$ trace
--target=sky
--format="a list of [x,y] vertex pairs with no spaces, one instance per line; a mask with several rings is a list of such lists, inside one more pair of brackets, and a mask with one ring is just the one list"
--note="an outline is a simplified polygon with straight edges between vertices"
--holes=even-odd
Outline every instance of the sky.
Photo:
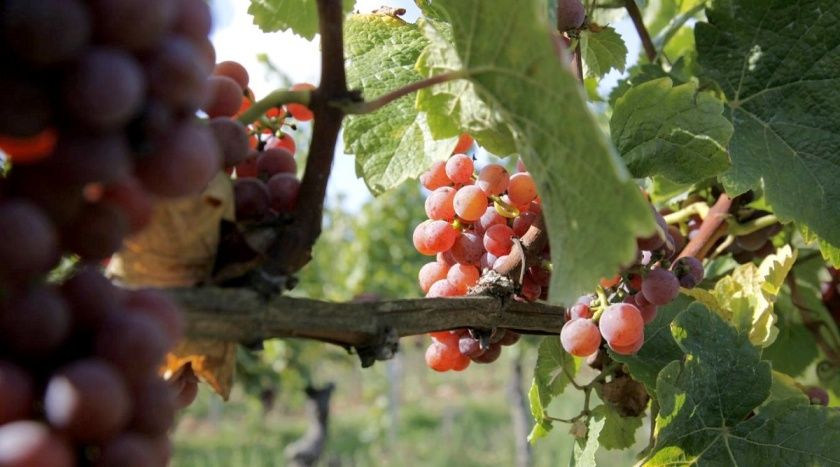
[[[278,87],[278,83],[272,82],[265,72],[265,67],[256,59],[259,54],[266,54],[275,65],[295,82],[308,82],[317,84],[320,70],[318,36],[311,42],[289,32],[263,33],[253,24],[251,16],[247,12],[250,0],[211,0],[214,18],[214,29],[212,38],[217,54],[217,61],[233,60],[242,64],[250,73],[251,87],[258,99]],[[352,156],[345,154],[343,145],[339,137],[331,179],[328,185],[327,204],[335,207],[339,202],[339,194],[343,195],[339,206],[348,211],[355,212],[372,197],[363,182],[355,176],[355,168]],[[369,12],[382,6],[406,8],[407,12],[404,18],[408,21],[414,21],[420,12],[411,0],[356,0],[356,11]],[[628,57],[638,57],[640,44],[630,21],[624,20],[614,25],[617,31],[623,36],[630,52]],[[622,75],[614,70],[603,78],[599,89],[603,92],[608,91]]]

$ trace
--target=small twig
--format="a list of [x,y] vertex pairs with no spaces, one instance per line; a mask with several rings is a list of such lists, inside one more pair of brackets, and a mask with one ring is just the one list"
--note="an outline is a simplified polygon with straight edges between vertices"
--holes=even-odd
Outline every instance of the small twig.
[[703,219],[708,215],[709,207],[707,203],[702,201],[698,201],[670,214],[664,215],[663,217],[667,224],[677,224],[689,220],[692,216],[696,215]]
[[344,104],[338,104],[346,114],[360,114],[371,113],[400,98],[422,89],[446,82],[455,80],[468,78],[471,74],[466,70],[458,70],[439,74],[401,87],[370,101]]
[[729,233],[735,236],[741,236],[749,234],[778,223],[779,221],[777,217],[773,214],[769,214],[749,221],[738,223],[733,220],[729,220]]
[[697,236],[691,239],[679,255],[678,258],[692,256],[702,260],[707,252],[719,238],[726,233],[728,226],[726,222],[732,203],[732,198],[725,194],[721,194],[715,204],[711,207],[698,232]]
[[248,125],[257,121],[270,109],[289,103],[297,103],[305,105],[309,105],[311,91],[307,90],[296,91],[282,90],[275,90],[263,98],[257,101],[236,119],[244,125]]
[[643,21],[642,14],[634,0],[625,0],[625,6],[631,18],[640,38],[647,57],[650,62],[655,62],[658,55],[649,33]]
[[679,30],[683,25],[705,8],[706,1],[699,3],[682,14],[674,18],[666,27],[653,41],[654,46],[661,51],[664,50],[665,46]]

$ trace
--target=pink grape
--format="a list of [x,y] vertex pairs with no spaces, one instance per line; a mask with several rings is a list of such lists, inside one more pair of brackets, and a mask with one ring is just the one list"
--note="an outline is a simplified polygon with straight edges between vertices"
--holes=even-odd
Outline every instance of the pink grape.
[[413,232],[413,243],[415,248],[420,254],[428,256],[434,256],[436,252],[431,249],[426,243],[427,236],[426,229],[433,220],[426,220],[416,226]]
[[567,320],[571,320],[581,318],[587,319],[591,318],[593,314],[588,304],[584,303],[577,303],[571,307],[567,311]]
[[507,220],[505,217],[498,213],[494,206],[488,206],[485,211],[475,224],[476,233],[483,235],[486,231],[489,228],[493,225],[500,224],[507,224]]
[[455,216],[455,212],[453,202],[456,192],[452,187],[445,186],[436,189],[429,195],[425,202],[425,210],[426,214],[430,219],[439,220],[452,221]]
[[644,342],[644,338],[643,336],[635,342],[625,346],[615,345],[610,345],[610,348],[616,353],[622,355],[632,355],[638,352],[641,348]]
[[542,287],[531,279],[529,276],[525,276],[520,290],[520,294],[525,300],[530,301],[536,301],[541,296],[542,292]]
[[508,195],[512,202],[518,205],[528,204],[536,198],[537,194],[536,186],[530,174],[526,172],[514,174],[510,179],[508,190]]
[[451,185],[452,181],[447,177],[445,169],[446,163],[445,161],[437,161],[432,164],[431,168],[420,176],[420,182],[427,190],[434,190],[438,188]]
[[601,335],[597,326],[589,319],[581,318],[577,318],[566,322],[562,328],[560,336],[561,343],[564,349],[569,353],[576,356],[583,357],[590,355],[597,351],[601,341]]
[[456,239],[450,251],[451,255],[455,262],[465,264],[479,265],[481,258],[485,251],[484,249],[482,237],[472,232],[462,232]]
[[486,251],[481,257],[479,264],[482,270],[485,269],[493,269],[495,262],[497,261],[498,257]]
[[439,262],[431,262],[424,265],[420,270],[418,274],[418,278],[420,286],[423,292],[427,293],[432,285],[437,281],[446,279],[449,268],[448,266]]
[[473,222],[480,219],[485,212],[487,207],[487,198],[481,189],[473,185],[468,185],[459,189],[455,195],[454,200],[454,209],[457,215],[462,219],[468,222]]
[[452,181],[458,184],[466,184],[471,181],[474,170],[474,164],[472,158],[464,154],[455,154],[446,162],[445,171],[448,178]]
[[623,347],[629,346],[636,343],[639,339],[643,338],[644,330],[644,321],[638,308],[632,304],[622,303],[617,303],[606,308],[600,318],[599,327],[601,333],[607,342],[612,347],[618,346]]
[[485,249],[489,252],[497,256],[506,255],[510,253],[513,243],[514,231],[506,225],[499,224],[492,226],[485,232],[483,242]]
[[432,251],[436,253],[447,251],[452,247],[458,235],[458,230],[454,229],[448,222],[441,220],[434,220],[425,227],[426,236],[425,245]]
[[495,195],[499,195],[503,193],[507,190],[509,182],[509,175],[506,169],[502,166],[498,164],[489,164],[480,170],[476,184],[487,196]]
[[447,297],[453,297],[457,296],[462,295],[456,286],[455,286],[447,280],[443,279],[433,283],[426,294],[426,298]]
[[513,229],[515,236],[520,237],[524,236],[533,223],[537,219],[537,214],[529,211],[521,212],[520,216],[516,217],[513,222]]
[[454,264],[449,270],[447,274],[447,280],[457,288],[462,294],[466,294],[468,288],[476,284],[480,277],[480,273],[475,266],[459,264]]

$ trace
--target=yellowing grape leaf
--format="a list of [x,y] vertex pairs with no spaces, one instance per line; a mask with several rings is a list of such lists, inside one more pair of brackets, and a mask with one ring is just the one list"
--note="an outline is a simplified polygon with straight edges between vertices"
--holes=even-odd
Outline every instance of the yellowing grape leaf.
[[219,240],[219,227],[222,219],[233,220],[233,193],[231,181],[227,175],[220,171],[201,195],[161,201],[155,206],[151,222],[145,229],[125,241],[122,250],[112,257],[107,270],[108,276],[131,287],[176,287],[191,286],[210,278]]
[[[113,279],[129,287],[187,287],[196,285],[210,278],[219,241],[221,221],[234,219],[233,191],[231,179],[221,171],[200,195],[161,201],[155,206],[151,222],[144,230],[125,241],[122,250],[112,257],[106,273]],[[175,376],[189,363],[197,375],[211,386],[214,391],[227,400],[232,384],[235,365],[236,343],[216,340],[184,338],[167,357],[162,373],[167,378]]]
[[779,331],[775,325],[777,318],[774,312],[774,304],[785,278],[796,260],[796,253],[786,244],[774,254],[767,256],[758,267],[751,263],[739,266],[729,275],[718,281],[713,290],[707,291],[699,289],[683,290],[684,293],[694,298],[734,325],[739,331],[748,332],[750,341],[754,346],[767,347],[773,343]]

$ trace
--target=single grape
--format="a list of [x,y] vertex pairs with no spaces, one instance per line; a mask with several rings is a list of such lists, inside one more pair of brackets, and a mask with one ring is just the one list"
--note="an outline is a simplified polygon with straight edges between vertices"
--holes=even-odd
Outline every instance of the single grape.
[[149,377],[162,363],[168,347],[169,338],[158,321],[151,317],[136,313],[117,314],[110,317],[101,325],[95,337],[94,348],[96,355],[102,358],[117,368],[130,383],[137,382]]
[[453,221],[455,213],[453,202],[456,192],[452,187],[445,186],[436,189],[429,195],[425,201],[425,211],[428,218],[435,220]]
[[531,279],[530,277],[526,275],[521,285],[519,295],[526,300],[531,302],[535,301],[539,299],[542,293],[542,287]]
[[143,384],[132,389],[133,414],[129,424],[131,430],[139,432],[149,436],[164,435],[175,423],[176,395],[170,384],[156,377],[150,379]]
[[235,115],[238,111],[241,105],[242,93],[242,89],[238,83],[233,79],[226,76],[212,76],[207,79],[207,97],[201,107],[208,116],[212,118],[217,117],[230,117]]
[[74,324],[77,329],[93,330],[107,317],[119,311],[121,306],[120,299],[120,291],[94,266],[85,266],[78,269],[76,273],[61,285],[61,292],[72,313]]
[[0,426],[0,465],[7,467],[72,467],[76,465],[74,452],[64,438],[52,432],[44,423],[27,420],[13,422]]
[[281,132],[279,136],[273,136],[269,138],[266,142],[264,149],[270,149],[277,148],[284,149],[294,155],[296,152],[296,144],[294,139],[289,133]]
[[173,108],[189,111],[195,111],[206,100],[208,91],[207,75],[209,70],[196,44],[184,38],[177,36],[169,36],[148,60],[145,70],[148,84],[152,95]]
[[487,229],[494,225],[499,224],[507,225],[507,220],[505,217],[498,213],[494,206],[487,206],[485,211],[475,224],[475,229],[476,233],[483,236]]
[[507,190],[510,177],[506,169],[499,164],[489,164],[480,170],[476,184],[487,196],[495,195],[499,195],[503,193]]
[[445,169],[447,177],[452,181],[458,184],[465,184],[470,182],[474,172],[474,164],[472,158],[464,154],[455,154],[446,162]]
[[278,173],[287,173],[295,175],[297,172],[297,164],[293,155],[287,150],[279,148],[274,148],[261,152],[257,158],[256,162],[257,166],[257,176],[263,179],[267,179]]
[[99,457],[94,464],[97,467],[122,467],[126,466],[135,467],[151,467],[160,465],[156,455],[155,447],[150,438],[136,433],[126,432],[115,438],[110,440],[102,446]]
[[7,423],[17,420],[21,420],[31,416],[33,409],[34,395],[34,382],[29,374],[21,368],[10,362],[0,360],[0,405],[0,426]]
[[116,46],[138,51],[149,50],[160,43],[168,30],[172,27],[178,14],[177,3],[170,0],[123,0],[119,1],[99,0],[90,0],[92,15],[96,22],[96,37],[103,42]]
[[269,202],[272,209],[278,213],[290,213],[295,209],[299,194],[301,184],[294,174],[288,173],[277,173],[270,178],[266,184],[269,194]]
[[428,256],[433,256],[437,253],[429,247],[426,242],[428,237],[426,231],[427,227],[431,224],[432,220],[426,220],[416,226],[413,232],[412,238],[414,247],[420,254]]
[[221,154],[224,167],[233,167],[242,162],[247,158],[250,152],[247,130],[242,124],[233,119],[225,117],[218,117],[210,120],[208,125],[214,137]]
[[119,207],[109,203],[87,203],[72,223],[63,230],[63,242],[66,249],[75,253],[85,260],[102,260],[112,255],[121,248],[123,240],[129,231],[128,219]]
[[520,340],[521,336],[519,333],[509,330],[507,330],[502,338],[497,342],[502,346],[511,346],[515,344]]
[[467,293],[468,288],[477,284],[480,277],[480,272],[474,265],[454,264],[449,270],[447,274],[447,280],[461,292],[459,295],[463,295]]
[[672,272],[662,268],[658,268],[650,271],[643,280],[642,285],[642,292],[648,301],[656,305],[664,305],[670,303],[679,293],[679,281]]
[[432,164],[431,168],[420,176],[420,181],[423,186],[424,187],[429,190],[434,190],[438,188],[451,185],[452,181],[447,177],[445,169],[446,163],[445,161],[437,161]]
[[452,154],[463,154],[472,148],[474,143],[474,139],[468,134],[465,133],[460,135],[455,147],[452,152]]
[[581,357],[585,357],[590,355],[597,351],[601,341],[601,335],[597,326],[589,319],[581,318],[577,318],[566,322],[561,331],[560,338],[563,348],[570,354]]
[[822,388],[815,386],[809,386],[805,389],[805,393],[812,405],[828,406],[829,402],[829,396],[826,390]]
[[735,243],[744,250],[753,252],[757,251],[763,247],[771,236],[776,234],[780,229],[780,224],[775,224],[747,234],[735,237]]
[[468,335],[460,336],[458,345],[460,353],[465,356],[470,357],[476,357],[480,355],[485,351],[480,348],[480,344],[479,340],[472,337]]
[[624,346],[618,345],[608,344],[613,351],[617,354],[622,355],[631,355],[635,354],[640,350],[644,343],[644,339],[643,337],[628,345]]
[[587,319],[591,318],[593,314],[591,309],[588,303],[576,303],[567,309],[566,318],[567,321],[573,320],[578,318]]
[[701,261],[694,257],[687,256],[678,259],[671,267],[681,286],[689,289],[698,285],[704,279],[704,269]]
[[252,149],[248,154],[244,160],[235,166],[235,173],[237,178],[256,177],[258,176],[256,161],[260,153]]
[[509,254],[513,245],[514,230],[503,224],[497,224],[488,228],[483,237],[483,245],[488,252],[498,257]]
[[479,265],[482,270],[493,269],[495,264],[498,259],[499,258],[489,252],[485,252],[481,257]]
[[270,208],[269,193],[267,186],[261,180],[250,177],[244,178],[237,178],[234,182],[235,217],[238,221],[257,220],[263,219],[268,213]]
[[525,172],[521,172],[513,175],[510,179],[508,190],[508,195],[511,201],[518,206],[531,203],[537,196],[537,190],[534,181],[529,173]]
[[127,312],[145,315],[157,321],[169,339],[168,347],[174,347],[184,334],[186,326],[184,319],[176,304],[161,292],[151,289],[138,289],[125,292],[124,305]]
[[520,216],[516,217],[513,222],[513,229],[514,235],[520,238],[524,236],[538,216],[539,215],[529,211],[521,212]]
[[127,424],[131,415],[131,400],[125,382],[111,366],[98,359],[88,359],[77,361],[61,369],[49,380],[44,397],[44,408],[47,419],[51,425],[66,432],[76,440],[87,442],[103,441],[119,433]]
[[21,356],[34,357],[44,357],[57,349],[69,335],[71,327],[71,315],[66,302],[52,286],[38,285],[13,296],[0,305],[0,333],[3,337],[1,345]]
[[[177,0],[179,7],[173,28],[173,30],[195,40],[201,41],[206,40],[210,33],[212,28],[212,17],[210,9],[205,0]],[[226,75],[233,77],[225,73],[216,73]],[[226,63],[222,61],[219,65]]]
[[586,17],[584,6],[580,0],[559,0],[557,4],[557,27],[559,31],[567,31],[581,27]]
[[603,278],[599,281],[599,285],[604,288],[607,289],[613,288],[619,284],[621,280],[621,275],[616,275],[610,278]]
[[425,246],[435,253],[442,252],[449,250],[453,245],[458,236],[459,231],[452,227],[448,222],[441,220],[433,220],[424,228],[425,236]]
[[[313,112],[306,106],[301,104],[291,103],[286,105],[286,108],[292,117],[299,121],[304,122],[312,120],[314,116]],[[299,83],[291,86],[290,90],[294,91],[313,90],[317,88],[313,85],[308,83]]]
[[27,201],[21,200],[0,201],[0,279],[26,280],[38,274],[46,273],[59,259],[58,240],[57,235],[50,221],[38,207]]
[[479,355],[472,357],[470,357],[473,362],[481,364],[488,364],[493,362],[497,360],[501,354],[502,346],[498,343],[491,343],[488,348],[484,352]]
[[224,62],[217,63],[213,71],[213,75],[227,77],[235,81],[240,86],[240,95],[248,87],[249,81],[249,75],[247,71],[240,63],[233,61],[222,61]]
[[456,239],[450,251],[451,255],[455,262],[463,264],[479,265],[481,258],[485,251],[482,237],[473,232],[462,232]]
[[668,226],[662,215],[651,206],[651,211],[655,219],[657,225],[657,229],[651,236],[637,239],[637,245],[640,250],[649,251],[653,251],[658,250],[665,245],[665,236],[668,230]]
[[143,229],[151,220],[153,213],[153,202],[151,197],[136,178],[130,176],[116,182],[105,185],[102,197],[102,202],[111,204],[118,207],[127,220],[130,233],[136,233]]
[[418,278],[421,289],[423,293],[427,293],[433,284],[438,281],[446,279],[449,269],[448,265],[437,262],[431,262],[424,265],[420,270],[418,274]]
[[450,370],[452,365],[450,360],[447,360],[445,354],[446,346],[438,342],[432,342],[427,348],[425,355],[425,361],[428,367],[439,372],[444,372]]
[[213,135],[208,128],[194,123],[182,123],[174,126],[160,141],[157,150],[139,163],[137,169],[137,176],[149,191],[162,197],[179,197],[198,193],[205,188],[212,178],[222,167],[221,155]]
[[426,294],[426,298],[453,297],[463,295],[457,287],[447,280],[443,279],[444,280],[439,280],[433,283]]
[[643,338],[644,328],[644,322],[640,312],[636,306],[625,303],[619,303],[608,306],[600,316],[599,327],[601,334],[611,347],[620,346],[626,346],[634,344],[639,340]]
[[[436,261],[444,265],[451,266],[459,261],[455,260],[452,254],[451,248],[449,251],[441,252],[436,254]],[[453,247],[454,249],[454,244]]]

